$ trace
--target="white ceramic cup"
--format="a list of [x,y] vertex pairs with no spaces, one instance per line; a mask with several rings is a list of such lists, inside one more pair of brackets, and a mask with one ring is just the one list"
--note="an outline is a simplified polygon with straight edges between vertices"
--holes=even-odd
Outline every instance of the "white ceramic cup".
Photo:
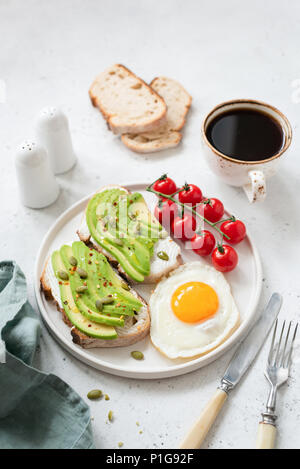
[[[202,134],[205,145],[204,148],[206,159],[211,170],[226,183],[233,186],[243,187],[251,203],[264,200],[266,193],[266,179],[274,175],[278,168],[279,161],[290,145],[292,137],[292,130],[289,122],[285,116],[276,108],[268,104],[259,101],[247,99],[240,99],[225,102],[218,105],[208,114],[204,120],[202,127]],[[278,153],[267,159],[258,161],[244,161],[232,158],[218,151],[209,141],[206,134],[207,129],[210,123],[217,117],[225,112],[240,108],[245,109],[249,109],[261,111],[269,115],[279,123],[283,131],[284,139],[282,147]]]

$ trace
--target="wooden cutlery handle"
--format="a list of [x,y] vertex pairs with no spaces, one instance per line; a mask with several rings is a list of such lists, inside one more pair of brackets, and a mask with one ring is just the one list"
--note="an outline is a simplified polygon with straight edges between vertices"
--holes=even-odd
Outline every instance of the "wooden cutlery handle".
[[271,424],[265,423],[259,423],[259,428],[256,445],[256,449],[273,449],[275,445],[276,431],[276,426]]
[[226,392],[222,390],[218,389],[212,398],[208,403],[204,409],[199,419],[195,423],[178,448],[183,449],[196,449],[200,447],[206,436],[213,424],[216,418],[223,406],[228,396]]

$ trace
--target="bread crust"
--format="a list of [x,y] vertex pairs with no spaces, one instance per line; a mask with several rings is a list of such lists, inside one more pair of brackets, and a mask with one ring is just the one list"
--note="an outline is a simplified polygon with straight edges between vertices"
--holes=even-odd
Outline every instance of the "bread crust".
[[[192,98],[190,94],[177,82],[180,87],[184,90],[187,100],[187,102],[185,106],[185,110],[182,116],[181,124],[175,127],[171,129],[173,130],[180,131],[184,126],[186,122],[186,117],[188,112],[189,112],[192,102]],[[151,81],[150,85],[152,88],[155,87],[159,80],[164,79],[169,80],[168,78],[164,77],[156,77]],[[158,95],[160,93],[156,90],[155,90]],[[175,82],[175,79],[171,81]]]
[[147,141],[141,143],[136,137],[144,137],[146,140],[146,136],[142,135],[134,135],[126,134],[122,135],[121,139],[124,145],[132,151],[137,153],[144,154],[152,153],[168,149],[174,148],[178,146],[182,139],[182,134],[177,131],[169,131],[158,138]]
[[142,304],[146,308],[147,316],[142,326],[137,326],[137,330],[124,336],[119,336],[115,339],[109,340],[93,338],[88,336],[77,329],[68,318],[64,310],[54,298],[46,273],[47,265],[51,258],[48,258],[44,267],[40,280],[40,285],[47,301],[53,301],[58,311],[62,313],[62,318],[66,325],[71,328],[71,335],[74,343],[84,348],[106,348],[125,347],[133,344],[145,338],[149,334],[150,328],[150,316],[149,307],[145,300],[129,285],[130,291]]
[[[86,244],[89,247],[93,249],[106,256],[106,257],[113,267],[118,271],[120,275],[130,283],[134,283],[130,276],[125,272],[116,259],[111,256],[108,252],[104,250],[98,245],[94,243],[91,239],[91,235],[86,236],[80,232],[80,228],[76,232],[80,240]],[[151,274],[144,279],[143,284],[149,284],[158,283],[163,277],[167,276],[170,272],[174,270],[184,263],[181,254],[177,254],[176,263],[172,267],[168,267],[163,270],[158,274]],[[125,188],[119,185],[108,185],[101,188],[98,192],[101,192],[108,189],[113,188],[118,188],[123,190],[128,194],[132,193]],[[85,209],[84,217],[86,217],[86,211]]]
[[[182,86],[175,80],[165,77],[156,77],[151,81],[150,85],[156,93],[160,94],[167,104],[168,110],[166,119],[166,123],[154,132],[127,134],[121,135],[122,142],[132,151],[143,154],[156,152],[176,147],[182,141],[182,134],[180,131],[184,126],[186,122],[186,117],[192,102],[192,98]],[[180,101],[180,110],[174,111],[174,99]],[[172,87],[173,93],[165,93],[165,96],[162,92],[164,87]],[[180,99],[173,96],[180,90]],[[174,121],[174,113],[175,112],[176,118]]]
[[95,88],[97,88],[99,75],[92,84],[89,90],[89,95],[93,106],[98,108],[107,122],[110,130],[115,134],[134,133],[138,133],[156,130],[157,129],[166,122],[167,108],[164,99],[149,86],[145,81],[138,77],[130,70],[122,64],[116,64],[110,68],[117,67],[122,71],[122,70],[134,77],[142,86],[147,88],[147,89],[154,98],[159,101],[162,107],[162,111],[156,117],[148,118],[147,123],[142,124],[125,122],[119,125],[114,123],[115,114],[112,114],[106,111],[99,96],[96,92]]

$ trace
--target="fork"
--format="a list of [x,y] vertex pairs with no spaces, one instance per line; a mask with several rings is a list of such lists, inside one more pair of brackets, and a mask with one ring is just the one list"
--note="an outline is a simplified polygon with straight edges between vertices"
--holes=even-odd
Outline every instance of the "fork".
[[284,320],[280,333],[278,343],[276,343],[276,336],[278,325],[278,320],[276,320],[270,349],[268,357],[267,369],[266,370],[265,375],[271,386],[271,388],[266,406],[266,410],[262,415],[262,420],[259,425],[258,435],[256,445],[256,449],[273,449],[275,444],[276,434],[276,421],[277,417],[275,413],[277,390],[282,385],[288,380],[289,374],[289,369],[291,364],[293,347],[297,333],[298,323],[296,325],[290,341],[289,338],[292,327],[292,322],[290,322],[284,339],[283,339],[286,323]]

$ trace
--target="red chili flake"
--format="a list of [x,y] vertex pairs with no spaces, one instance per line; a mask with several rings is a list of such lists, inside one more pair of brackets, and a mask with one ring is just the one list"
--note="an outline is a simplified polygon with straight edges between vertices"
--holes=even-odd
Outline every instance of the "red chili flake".
[[116,307],[120,307],[121,305],[119,302],[116,306]]
[[103,283],[104,287],[108,286],[107,285],[107,281],[106,281]]
[[84,286],[87,286],[87,282],[85,280],[83,283]]
[[89,265],[93,263],[92,262],[90,259],[88,262]]
[[91,324],[89,324],[88,327],[91,327]]
[[89,256],[93,256],[93,253],[91,252],[90,251]]
[[113,285],[112,282],[109,282],[109,285],[112,286]]
[[117,206],[117,202],[114,202],[113,205],[116,206]]

